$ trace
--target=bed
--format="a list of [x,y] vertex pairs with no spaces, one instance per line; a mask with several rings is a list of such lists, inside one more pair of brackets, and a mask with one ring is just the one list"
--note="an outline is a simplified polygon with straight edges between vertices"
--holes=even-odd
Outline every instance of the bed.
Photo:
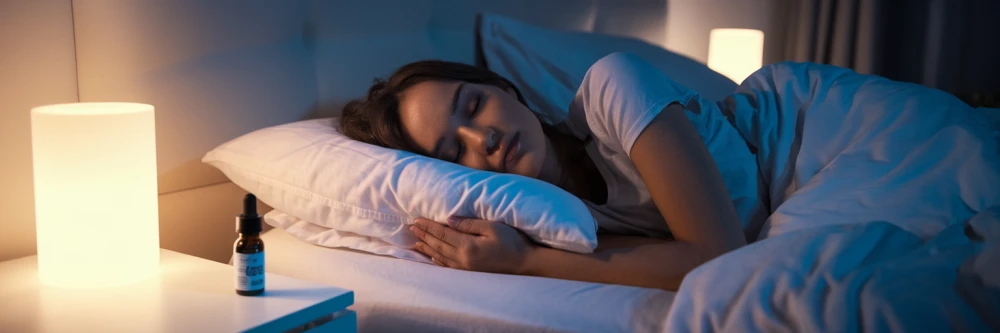
[[[882,91],[835,68],[775,66],[759,72],[717,105],[757,150],[773,215],[761,229],[762,241],[698,268],[676,294],[657,290],[539,278],[465,272],[346,250],[319,247],[300,242],[278,229],[265,232],[269,271],[355,290],[361,331],[582,331],[605,332],[684,331],[811,331],[862,330],[865,316],[850,317],[864,302],[854,299],[823,299],[830,289],[820,284],[840,267],[854,268],[869,255],[885,259],[940,250],[934,240],[959,246],[939,263],[949,269],[970,261],[988,246],[968,240],[957,226],[1000,202],[1000,157],[995,111],[970,112],[946,96],[929,96],[887,84]],[[552,28],[628,36],[662,46],[665,36],[667,2],[650,0],[606,1],[469,1],[447,0],[403,1],[171,1],[145,2],[119,1],[76,1],[72,7],[80,101],[125,100],[156,105],[162,247],[222,262],[228,262],[234,235],[231,223],[245,192],[199,159],[214,146],[253,130],[309,118],[334,115],[349,100],[361,95],[373,77],[385,75],[398,66],[429,57],[475,64],[474,14],[487,10]],[[870,297],[895,325],[871,326],[872,331],[914,328],[936,318],[917,306],[904,313],[891,313],[901,293],[880,293]],[[956,317],[969,328],[999,327],[995,315],[976,315],[986,308],[949,288],[934,290],[959,306]],[[787,245],[813,255],[819,265],[809,266],[781,251]],[[956,111],[920,121],[928,101]],[[850,159],[874,157],[869,165],[887,168],[873,173],[851,168]],[[841,244],[864,244],[870,252],[850,252],[852,248],[831,246],[828,251],[809,252],[839,239]],[[915,121],[925,126],[900,131],[897,121],[880,122],[874,119]],[[958,184],[924,196],[921,187],[951,182]],[[962,275],[927,276],[930,282],[957,283]],[[850,122],[844,131],[825,130],[822,124]],[[898,147],[896,139],[934,138]],[[857,184],[870,184],[875,196],[854,190]],[[919,148],[923,155],[907,155],[897,147]],[[887,161],[907,161],[906,168],[891,169]],[[872,110],[891,113],[893,117],[872,118]],[[995,220],[980,218],[982,226],[996,225]],[[844,312],[823,312],[836,306]],[[808,281],[814,289],[799,288]],[[787,265],[772,269],[774,261]],[[991,293],[989,285],[978,294]]]
[[268,270],[276,273],[339,286],[353,290],[356,295],[354,311],[358,312],[359,327],[367,331],[446,332],[514,332],[661,332],[674,293],[651,289],[531,277],[482,273],[445,269],[421,263],[349,250],[325,248],[305,243],[278,229],[272,229],[262,236],[267,248]]

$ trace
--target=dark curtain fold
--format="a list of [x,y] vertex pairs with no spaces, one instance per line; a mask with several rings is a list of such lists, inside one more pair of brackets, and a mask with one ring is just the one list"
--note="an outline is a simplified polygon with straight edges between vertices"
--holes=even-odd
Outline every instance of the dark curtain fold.
[[879,75],[895,80],[918,83],[950,92],[973,104],[994,106],[1000,102],[1000,0],[780,0],[778,16],[785,28],[783,59],[831,64],[854,69],[860,72]]

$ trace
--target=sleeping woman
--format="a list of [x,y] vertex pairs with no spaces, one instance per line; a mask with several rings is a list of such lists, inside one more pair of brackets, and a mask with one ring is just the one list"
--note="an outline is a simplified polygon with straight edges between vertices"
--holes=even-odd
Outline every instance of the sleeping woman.
[[[714,105],[704,108],[696,92],[684,88],[642,60],[629,54],[615,53],[596,61],[589,69],[563,119],[549,124],[546,117],[559,111],[536,112],[528,108],[520,90],[508,80],[484,68],[444,61],[420,61],[403,66],[386,80],[376,80],[365,98],[349,103],[342,112],[340,131],[353,139],[385,147],[409,151],[480,170],[521,175],[552,183],[586,202],[599,225],[599,246],[594,253],[576,253],[540,246],[504,223],[457,216],[444,223],[418,219],[411,228],[420,240],[415,248],[439,265],[458,269],[545,277],[676,290],[687,273],[707,261],[745,245],[754,235],[752,225],[760,223],[755,162],[747,147]],[[724,158],[714,157],[710,149],[727,152]]]

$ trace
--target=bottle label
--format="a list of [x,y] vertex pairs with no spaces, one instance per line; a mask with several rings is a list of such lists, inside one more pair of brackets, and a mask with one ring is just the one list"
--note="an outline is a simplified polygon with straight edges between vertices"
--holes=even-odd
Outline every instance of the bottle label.
[[263,289],[265,280],[264,267],[264,252],[249,254],[235,253],[234,261],[233,265],[236,273],[236,290],[250,291]]

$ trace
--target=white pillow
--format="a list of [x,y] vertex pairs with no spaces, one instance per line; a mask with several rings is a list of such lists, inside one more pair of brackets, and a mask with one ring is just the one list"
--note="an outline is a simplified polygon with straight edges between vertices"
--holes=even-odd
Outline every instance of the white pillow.
[[497,15],[483,14],[479,22],[478,34],[481,56],[488,68],[511,81],[519,88],[531,109],[547,117],[547,122],[554,123],[562,121],[584,76],[591,65],[606,55],[616,52],[627,52],[640,57],[685,87],[699,92],[701,97],[713,101],[721,100],[736,90],[737,84],[721,74],[694,60],[637,39],[590,33],[562,31],[542,28]]
[[221,170],[229,179],[273,208],[322,227],[374,238],[396,246],[411,248],[417,239],[408,229],[414,218],[421,217],[443,222],[450,216],[466,216],[504,222],[522,231],[535,241],[555,248],[584,253],[592,252],[596,245],[596,222],[580,199],[553,185],[527,177],[476,170],[407,152],[384,148],[352,140],[337,132],[334,118],[302,121],[261,129],[229,141],[207,153],[203,161]]
[[320,246],[338,248],[348,248],[361,251],[431,264],[434,264],[426,256],[414,250],[397,246],[375,238],[324,227],[305,221],[278,210],[272,210],[263,216],[265,222],[272,226],[283,230],[301,241]]

